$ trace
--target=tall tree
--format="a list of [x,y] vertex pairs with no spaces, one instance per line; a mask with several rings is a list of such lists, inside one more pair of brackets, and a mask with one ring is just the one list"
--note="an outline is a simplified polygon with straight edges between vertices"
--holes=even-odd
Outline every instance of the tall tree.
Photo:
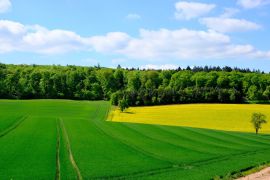
[[264,114],[260,113],[254,113],[252,114],[252,118],[251,122],[253,125],[255,129],[256,134],[258,134],[259,130],[262,128],[262,124],[263,124],[267,123],[266,116]]

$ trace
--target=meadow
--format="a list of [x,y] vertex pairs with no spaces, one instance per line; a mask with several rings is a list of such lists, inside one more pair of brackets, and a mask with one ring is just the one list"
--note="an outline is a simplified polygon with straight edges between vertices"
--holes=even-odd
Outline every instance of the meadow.
[[[267,133],[258,135],[248,132],[235,132],[205,129],[201,126],[197,128],[184,126],[167,126],[149,123],[145,124],[107,121],[107,116],[111,107],[108,101],[81,101],[59,100],[0,100],[0,179],[110,179],[180,179],[210,179],[217,176],[223,176],[270,161],[270,137]],[[131,112],[121,114],[122,119],[128,116],[133,117],[140,114],[134,111],[134,108],[130,108]],[[171,121],[171,109],[167,107],[168,113],[162,117]],[[266,113],[268,106],[264,107],[259,104],[256,109]],[[173,114],[178,118],[179,112]],[[204,122],[209,126],[211,122]],[[201,118],[202,123],[206,118]],[[215,129],[216,125],[210,128]],[[130,120],[135,122],[135,118]],[[158,112],[162,114],[163,110]]]

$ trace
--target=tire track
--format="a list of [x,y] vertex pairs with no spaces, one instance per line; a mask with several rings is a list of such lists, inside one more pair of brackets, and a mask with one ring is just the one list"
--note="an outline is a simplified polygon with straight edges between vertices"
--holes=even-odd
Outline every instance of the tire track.
[[[123,175],[110,176],[94,177],[90,178],[93,179],[136,179],[165,173],[179,171],[185,170],[192,169],[195,167],[198,167],[222,161],[226,161],[231,159],[233,157],[230,155],[226,155],[228,156],[221,156],[217,158],[207,159],[209,160],[204,160],[186,164],[177,164],[170,166],[167,167],[154,169],[146,171],[138,171],[136,172]],[[248,155],[250,156],[257,153],[262,153],[267,150],[270,150],[269,148],[265,149],[264,149],[256,151],[251,151],[240,153],[238,153],[237,155],[233,155],[240,158]]]
[[[215,163],[221,161],[226,161],[233,157],[232,156],[231,154],[224,156],[220,156],[203,160],[199,161],[194,161],[187,164],[172,164],[164,167],[152,169],[144,171],[139,171],[131,173],[123,174],[124,175],[109,176],[91,177],[91,179],[132,179],[141,178],[154,175],[166,173],[167,172],[180,171],[194,168],[195,167],[203,166],[209,164]],[[95,114],[94,118],[92,120],[88,119],[90,121],[88,122],[93,122],[101,132],[102,132],[108,136],[113,138],[129,147],[134,150],[150,157],[161,160],[160,158],[153,156],[153,154],[149,154],[149,152],[146,152],[139,147],[135,145],[130,144],[130,142],[121,138],[120,138],[116,135],[109,129],[109,125],[104,125],[102,121],[104,119],[102,118],[98,119],[97,116],[101,109],[97,108]],[[262,149],[254,151],[249,151],[237,153],[233,155],[234,157],[236,156],[240,158],[246,156],[264,152],[265,151],[270,149],[268,148],[264,148],[266,149]],[[229,142],[228,140],[218,139],[220,138],[211,137],[217,139],[222,141]],[[212,137],[208,135],[201,133],[195,132],[201,135],[202,134]],[[129,128],[131,127],[127,127],[124,125],[125,128]],[[104,117],[106,117],[106,113],[105,112]],[[165,160],[162,157],[163,161]]]
[[124,126],[128,128],[135,133],[151,140],[151,141],[155,141],[160,143],[162,144],[166,144],[172,147],[176,148],[180,148],[187,151],[192,151],[198,153],[204,154],[208,154],[211,155],[211,153],[206,153],[202,151],[193,149],[193,148],[186,147],[182,145],[178,144],[175,144],[168,141],[162,140],[147,134],[146,133],[141,131],[137,129],[135,128],[137,127],[132,127],[132,125],[128,124],[123,124]]
[[[211,131],[214,133],[210,134],[209,133],[209,132],[204,131],[204,129],[197,128],[183,127],[181,128],[183,128],[187,131],[188,131],[198,134],[199,136],[203,136],[202,135],[212,139],[214,139],[220,142],[224,142],[223,143],[228,145],[229,146],[235,145],[238,147],[233,147],[233,149],[238,150],[244,149],[242,148],[245,147],[249,146],[249,145],[229,140],[228,138],[224,136],[220,136],[221,131]],[[220,134],[217,136],[215,135]]]
[[73,156],[73,154],[71,148],[69,139],[68,134],[65,127],[62,119],[60,119],[60,122],[61,128],[63,132],[64,137],[66,140],[67,149],[69,156],[69,158],[74,170],[75,170],[77,177],[78,180],[82,180],[83,179],[79,168],[78,167],[76,162]]
[[61,178],[61,174],[59,173],[61,173],[60,158],[60,139],[59,124],[59,119],[56,121],[57,125],[57,136],[56,151],[56,169],[55,180],[60,180]]
[[263,146],[268,146],[269,144],[269,142],[264,142],[260,140],[252,138],[253,137],[243,136],[239,134],[233,133],[235,134],[230,134],[229,132],[225,131],[223,131],[224,134],[229,135],[233,137],[234,137],[247,141],[245,142],[249,142],[260,143],[262,147]]
[[[108,129],[110,128],[106,121],[103,120],[107,117],[106,114],[102,117],[102,120],[97,119],[98,115],[100,111],[101,106],[98,106],[96,109],[94,118],[92,119],[94,120],[87,119],[89,122],[90,123],[92,122],[96,127],[99,132],[107,136],[108,137],[115,139],[118,142],[122,144],[134,152],[139,153],[144,156],[148,157],[170,164],[172,164],[172,162],[167,159],[163,157],[153,153],[145,150],[136,145],[132,144],[128,141],[118,137],[110,130]],[[126,127],[121,124],[123,128],[128,128]],[[104,129],[105,126],[106,130]],[[102,127],[103,125],[104,127]]]
[[22,117],[6,129],[4,131],[0,132],[0,138],[6,135],[17,128],[25,119],[27,119],[28,116],[22,116]]
[[147,157],[151,157],[151,158],[167,163],[171,163],[169,164],[173,163],[167,159],[166,159],[163,157],[148,151],[147,151],[140,147],[136,145],[132,144],[127,140],[121,139],[116,135],[115,136],[113,132],[109,132],[105,130],[101,127],[100,126],[102,125],[97,124],[99,123],[94,121],[94,125],[96,126],[98,131],[107,136],[114,139],[118,142],[124,145],[128,148],[132,150],[134,152],[139,153]]
[[[154,153],[147,151],[136,145],[132,144],[127,140],[120,138],[116,135],[109,129],[109,125],[103,123],[108,123],[108,122],[96,119],[90,120],[88,121],[93,123],[101,133],[109,137],[114,139],[132,150],[143,155],[166,163],[170,165],[159,168],[152,169],[144,171],[137,172],[131,173],[125,175],[115,176],[92,177],[90,178],[92,179],[118,179],[135,178],[147,176],[157,174],[163,173],[169,170],[169,171],[174,170],[185,169],[189,168],[189,164],[188,166],[184,164],[175,163],[164,157]],[[181,146],[162,141],[148,136],[144,134],[142,134],[136,130],[130,127],[123,123],[119,123],[122,127],[130,130],[137,134],[141,135],[142,136],[151,140],[159,141],[161,143],[165,143],[175,147],[183,147]],[[97,116],[100,111],[99,107],[98,106],[95,113],[95,117],[98,117]],[[103,118],[105,118],[107,114],[105,114]],[[186,149],[189,150],[191,149]],[[219,157],[214,157],[217,158]]]
[[[151,169],[149,170],[143,171],[139,171],[131,173],[123,174],[124,175],[109,176],[91,177],[91,179],[134,179],[141,178],[154,175],[161,174],[168,172],[180,171],[194,168],[195,167],[203,166],[209,164],[215,163],[221,161],[226,161],[228,160],[233,156],[229,154],[229,155],[224,156],[220,156],[202,160],[200,161],[195,161],[185,164],[172,164],[164,167]],[[100,114],[100,109],[97,107],[94,118],[92,120],[88,119],[89,121],[94,123],[98,129],[106,135],[110,137],[115,139],[121,143],[124,144],[132,149],[145,155],[159,160],[163,160],[164,162],[164,159],[148,152],[135,145],[130,144],[130,142],[121,138],[120,138],[116,135],[109,129],[109,125],[104,125],[103,118],[98,119],[97,116],[99,112]],[[254,151],[249,151],[237,153],[233,154],[234,158],[236,156],[240,158],[241,158],[248,155],[252,155],[257,153],[261,153],[267,150],[269,150],[269,148],[264,148],[266,149],[262,149]],[[212,138],[231,143],[233,143],[229,141],[213,137]],[[127,125],[123,125],[123,123],[120,124],[124,126],[124,127],[132,130],[135,131],[133,128],[127,127]],[[106,118],[106,113],[104,113],[104,118]],[[206,134],[195,132],[198,134]],[[211,138],[210,134],[205,136],[210,136]]]
[[[180,138],[180,139],[184,138],[186,140],[193,141],[197,143],[199,143],[203,145],[211,146],[215,148],[225,149],[232,150],[232,149],[235,150],[239,150],[239,149],[231,147],[224,145],[219,144],[214,142],[205,141],[204,139],[202,142],[201,138],[199,141],[197,138],[191,138],[191,134],[190,136],[181,135],[172,130],[171,130],[166,127],[161,126],[157,125],[159,126],[155,126],[165,132],[170,133],[168,134],[172,134]],[[193,134],[197,134],[199,133],[195,133]]]

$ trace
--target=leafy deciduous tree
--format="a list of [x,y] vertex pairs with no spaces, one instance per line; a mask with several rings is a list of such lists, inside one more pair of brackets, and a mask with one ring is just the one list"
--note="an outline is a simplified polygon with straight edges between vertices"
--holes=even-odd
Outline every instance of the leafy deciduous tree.
[[264,114],[260,113],[254,113],[252,114],[252,118],[251,122],[253,125],[255,129],[256,133],[257,135],[259,131],[262,127],[262,123],[263,124],[267,123],[266,116]]

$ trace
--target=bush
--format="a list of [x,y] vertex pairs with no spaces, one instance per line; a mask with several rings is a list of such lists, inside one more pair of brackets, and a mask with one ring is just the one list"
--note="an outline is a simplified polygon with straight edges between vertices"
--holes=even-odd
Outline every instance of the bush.
[[119,101],[118,105],[121,111],[122,112],[130,106],[128,104],[126,100],[127,99],[123,99]]

